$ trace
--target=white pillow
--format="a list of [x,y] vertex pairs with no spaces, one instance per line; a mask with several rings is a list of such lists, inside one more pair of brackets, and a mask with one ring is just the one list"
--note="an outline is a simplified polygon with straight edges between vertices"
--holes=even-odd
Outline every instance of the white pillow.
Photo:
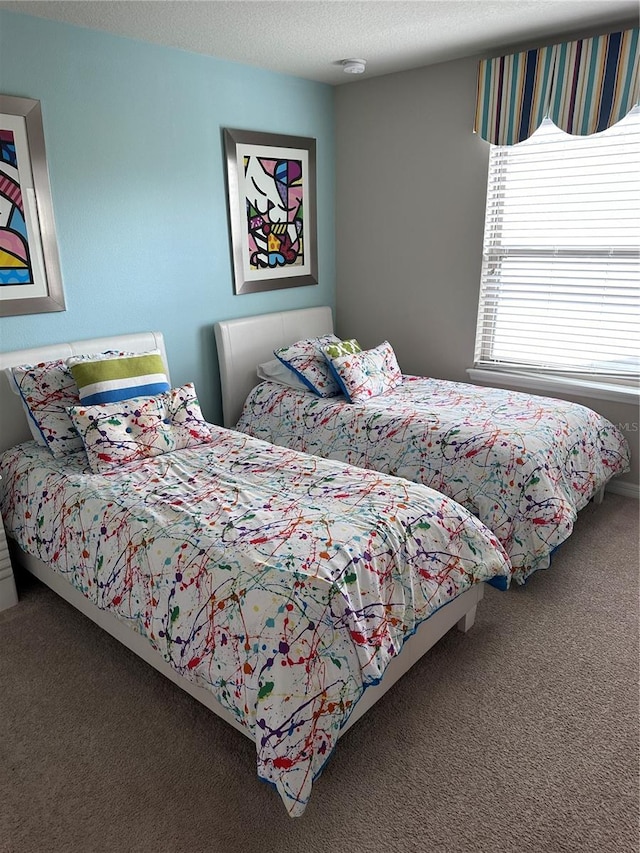
[[309,388],[287,367],[278,359],[275,359],[258,365],[257,370],[257,375],[260,379],[270,381],[290,387],[294,389],[311,393]]

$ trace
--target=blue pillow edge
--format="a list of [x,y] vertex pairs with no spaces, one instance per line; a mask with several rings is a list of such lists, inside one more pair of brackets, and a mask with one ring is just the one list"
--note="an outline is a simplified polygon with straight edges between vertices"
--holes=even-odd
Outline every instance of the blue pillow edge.
[[352,404],[353,401],[342,379],[329,356],[325,352],[325,358],[332,376],[348,403]]
[[27,413],[29,418],[32,420],[41,436],[44,446],[50,449],[49,444],[37,420],[23,394],[22,390],[12,373],[12,380],[22,402],[23,410]]
[[322,396],[310,380],[309,380],[292,365],[284,359],[279,356],[275,350],[273,353],[276,358],[286,367],[310,390],[315,394],[320,397]]

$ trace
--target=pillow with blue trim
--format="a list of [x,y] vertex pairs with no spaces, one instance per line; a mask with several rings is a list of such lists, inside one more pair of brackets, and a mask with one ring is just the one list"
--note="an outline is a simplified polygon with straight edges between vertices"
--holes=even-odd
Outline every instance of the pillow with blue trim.
[[68,413],[81,437],[93,473],[105,473],[126,464],[142,461],[163,454],[213,441],[210,427],[203,418],[193,383],[188,383],[181,387],[156,396],[140,397],[107,404],[85,405],[81,403],[68,409]]
[[288,346],[274,350],[274,355],[287,367],[312,391],[320,397],[330,397],[340,395],[342,391],[332,374],[324,354],[325,346],[336,346],[342,343],[341,339],[331,333],[324,336],[300,340]]
[[11,389],[19,396],[26,415],[31,433],[37,443],[48,448],[55,458],[83,449],[83,445],[67,412],[67,408],[79,402],[78,388],[70,371],[63,358],[34,364],[25,364],[6,369]]
[[79,401],[86,405],[93,405],[116,402],[143,396],[153,396],[169,391],[170,387],[160,349],[138,354],[128,354],[70,357],[66,362],[78,387]]
[[325,347],[325,354],[333,376],[349,402],[357,402],[381,395],[402,384],[403,378],[393,349],[390,342],[386,341],[373,349],[332,357]]

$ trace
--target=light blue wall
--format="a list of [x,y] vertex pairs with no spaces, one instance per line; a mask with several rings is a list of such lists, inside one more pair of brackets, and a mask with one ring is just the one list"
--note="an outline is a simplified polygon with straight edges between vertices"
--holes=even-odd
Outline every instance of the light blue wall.
[[[175,385],[194,380],[206,417],[221,423],[218,371],[212,324],[218,319],[325,304],[335,306],[333,91],[329,86],[181,51],[0,10],[0,93],[40,99],[67,311],[0,319],[0,344],[4,351],[48,343],[150,329],[163,331]],[[222,133],[224,127],[315,137],[317,141],[317,179],[319,284],[240,296],[234,295],[228,230]]]

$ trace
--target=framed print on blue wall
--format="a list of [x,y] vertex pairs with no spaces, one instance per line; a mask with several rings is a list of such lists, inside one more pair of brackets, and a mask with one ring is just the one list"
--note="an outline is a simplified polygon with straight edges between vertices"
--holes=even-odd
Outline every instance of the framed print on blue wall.
[[316,199],[316,144],[313,138],[224,129],[230,226],[236,295],[318,283],[317,266]]
[[0,95],[0,316],[6,316],[66,310],[61,276],[46,157],[40,101],[31,99]]

